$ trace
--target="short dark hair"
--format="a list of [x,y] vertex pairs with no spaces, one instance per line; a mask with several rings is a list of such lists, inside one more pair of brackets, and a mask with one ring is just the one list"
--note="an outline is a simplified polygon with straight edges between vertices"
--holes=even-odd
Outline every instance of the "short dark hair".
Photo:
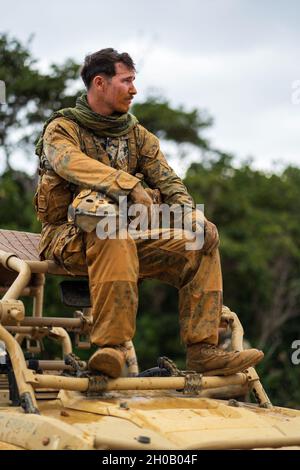
[[119,53],[113,48],[107,48],[98,51],[85,57],[84,65],[81,70],[81,77],[87,89],[89,89],[92,80],[95,76],[99,74],[103,74],[110,78],[116,74],[115,65],[117,62],[121,62],[129,68],[135,70],[135,64],[127,52]]

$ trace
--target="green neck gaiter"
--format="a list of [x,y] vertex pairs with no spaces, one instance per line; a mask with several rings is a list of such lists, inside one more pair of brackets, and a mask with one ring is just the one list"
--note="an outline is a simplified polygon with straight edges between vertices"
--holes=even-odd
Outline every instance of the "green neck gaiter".
[[41,156],[43,148],[43,137],[48,124],[58,117],[64,117],[69,119],[81,126],[90,130],[99,137],[119,137],[127,134],[138,122],[135,116],[129,113],[121,114],[116,114],[109,116],[104,116],[91,110],[87,100],[87,95],[83,94],[77,99],[75,108],[65,108],[55,112],[51,116],[46,122],[41,135],[36,145],[36,155]]

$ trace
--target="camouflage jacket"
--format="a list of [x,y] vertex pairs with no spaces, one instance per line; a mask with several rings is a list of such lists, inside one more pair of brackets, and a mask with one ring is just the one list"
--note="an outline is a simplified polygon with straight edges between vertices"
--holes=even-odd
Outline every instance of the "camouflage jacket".
[[60,117],[52,121],[48,126],[44,135],[41,175],[35,200],[38,217],[43,223],[42,238],[46,232],[48,237],[52,230],[67,221],[67,209],[75,193],[82,189],[87,188],[100,191],[117,201],[119,196],[128,195],[139,181],[134,175],[138,172],[144,174],[144,180],[151,189],[158,188],[161,193],[163,202],[169,204],[177,204],[195,206],[192,199],[183,183],[168,164],[160,148],[158,138],[138,124],[125,136],[118,138],[98,138],[89,130],[64,117]]

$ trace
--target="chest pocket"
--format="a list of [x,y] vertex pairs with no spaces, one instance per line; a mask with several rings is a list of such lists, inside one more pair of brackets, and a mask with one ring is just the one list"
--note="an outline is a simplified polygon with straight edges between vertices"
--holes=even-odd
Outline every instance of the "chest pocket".
[[35,209],[39,220],[44,223],[45,222],[52,224],[60,224],[66,221],[69,204],[71,203],[73,195],[69,183],[63,179],[53,171],[46,171],[40,178],[36,194],[35,193],[34,201]]
[[81,149],[85,154],[94,159],[99,161],[104,164],[111,166],[110,160],[102,144],[102,139],[95,136],[95,135],[83,128],[80,128]]
[[137,147],[135,131],[133,130],[127,135],[117,138],[101,138],[96,136],[85,128],[80,128],[81,150],[90,157],[95,159],[107,165],[127,172],[131,174],[135,174],[137,170]]

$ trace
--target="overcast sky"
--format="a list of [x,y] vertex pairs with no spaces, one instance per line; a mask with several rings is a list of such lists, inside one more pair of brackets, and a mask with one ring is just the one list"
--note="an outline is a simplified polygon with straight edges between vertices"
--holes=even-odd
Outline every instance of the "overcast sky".
[[255,166],[264,169],[280,168],[280,162],[300,165],[300,64],[299,59],[300,37],[300,2],[296,0],[146,0],[115,0],[111,1],[93,0],[28,0],[21,2],[16,0],[0,1],[0,32],[8,32],[24,42],[34,32],[31,50],[44,69],[51,62],[62,62],[70,56],[81,63],[86,54],[105,47],[113,47],[121,51],[127,51],[133,56],[139,71],[136,82],[141,100],[150,87],[158,88],[175,106],[184,105],[188,110],[195,107],[207,110],[214,119],[214,127],[207,133],[213,146],[235,154],[240,160],[252,156]]

